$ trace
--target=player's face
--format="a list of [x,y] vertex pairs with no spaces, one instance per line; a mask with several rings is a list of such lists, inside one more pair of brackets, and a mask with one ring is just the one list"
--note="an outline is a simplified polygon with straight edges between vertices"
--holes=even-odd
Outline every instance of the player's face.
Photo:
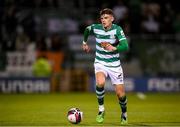
[[102,24],[105,29],[107,29],[111,28],[112,23],[114,19],[114,17],[113,16],[108,14],[103,14],[105,15],[101,15],[100,19]]

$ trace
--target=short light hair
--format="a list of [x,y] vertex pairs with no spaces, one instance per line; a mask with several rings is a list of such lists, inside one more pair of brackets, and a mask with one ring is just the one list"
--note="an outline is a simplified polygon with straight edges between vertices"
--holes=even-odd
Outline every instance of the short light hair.
[[106,8],[104,10],[103,8],[100,12],[100,16],[105,15],[103,14],[108,14],[114,16],[112,9]]

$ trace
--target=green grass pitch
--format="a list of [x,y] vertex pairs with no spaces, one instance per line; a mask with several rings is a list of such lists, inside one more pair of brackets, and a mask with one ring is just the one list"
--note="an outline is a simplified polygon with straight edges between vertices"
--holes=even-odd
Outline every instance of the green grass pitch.
[[[0,94],[0,126],[74,126],[94,126],[92,127],[101,126],[120,126],[120,110],[116,96],[114,93],[106,93],[105,98],[105,102],[106,114],[104,123],[100,124],[96,123],[95,118],[98,110],[97,105],[96,97],[95,93],[58,93],[56,94]],[[137,97],[136,93],[127,93],[128,101],[128,120],[129,124],[126,126],[180,126],[180,93],[150,93],[146,94],[146,99],[143,100]],[[75,125],[68,122],[66,117],[68,109],[73,107],[77,107],[81,109],[84,114],[83,121],[79,124]]]

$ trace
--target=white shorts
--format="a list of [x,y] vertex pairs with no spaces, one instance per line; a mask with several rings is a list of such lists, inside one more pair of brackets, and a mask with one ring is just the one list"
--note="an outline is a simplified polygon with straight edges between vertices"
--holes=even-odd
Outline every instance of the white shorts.
[[111,80],[111,82],[113,85],[124,84],[123,73],[122,67],[121,66],[119,67],[114,68],[110,67],[107,67],[99,63],[94,63],[95,73],[96,74],[98,72],[103,72],[107,78],[109,76]]

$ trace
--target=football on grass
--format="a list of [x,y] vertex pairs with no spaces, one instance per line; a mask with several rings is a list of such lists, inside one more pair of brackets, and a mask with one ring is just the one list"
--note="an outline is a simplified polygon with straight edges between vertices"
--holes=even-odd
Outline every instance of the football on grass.
[[68,121],[73,124],[77,124],[81,122],[83,117],[83,112],[79,110],[81,109],[78,108],[73,108],[69,109],[67,116]]

